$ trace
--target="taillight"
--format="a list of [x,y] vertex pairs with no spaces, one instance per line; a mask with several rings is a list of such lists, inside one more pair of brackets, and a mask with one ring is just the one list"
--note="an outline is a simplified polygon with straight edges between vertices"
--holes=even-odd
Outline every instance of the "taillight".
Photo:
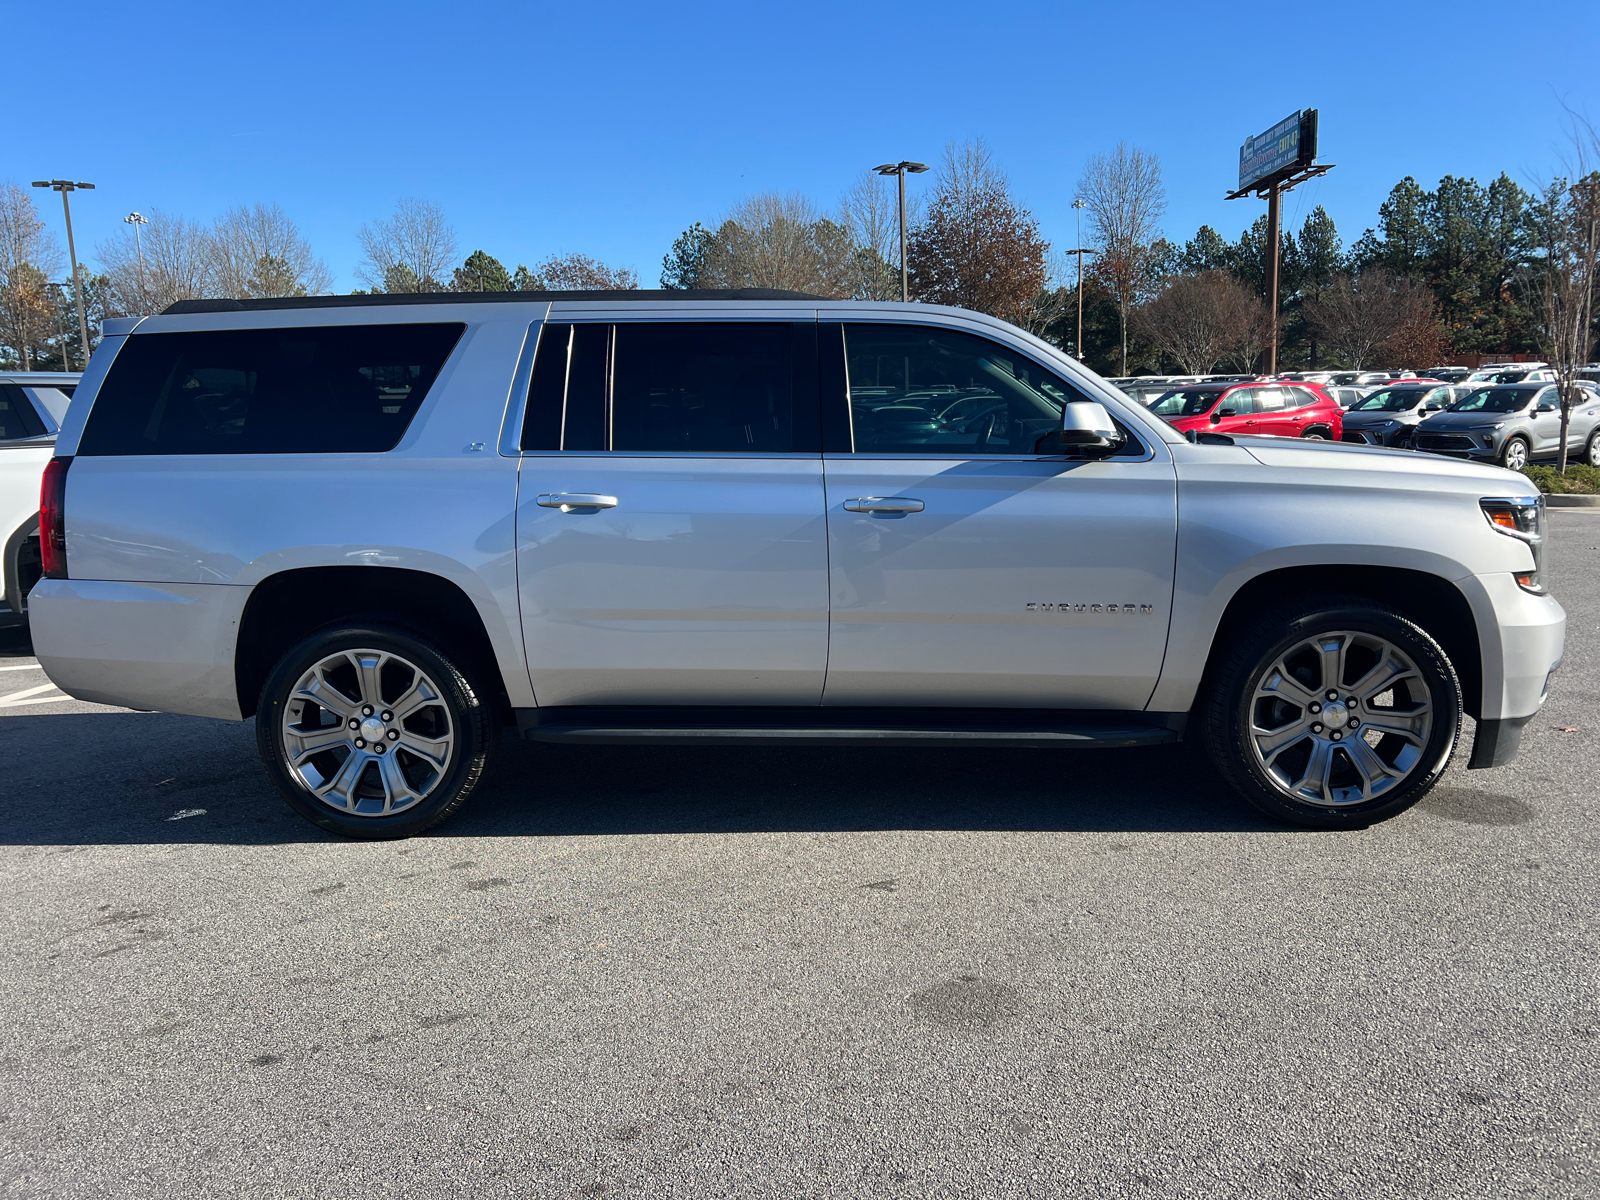
[[52,458],[46,466],[42,479],[40,503],[40,547],[44,578],[63,579],[68,578],[65,531],[64,494],[67,472],[72,460],[69,456]]

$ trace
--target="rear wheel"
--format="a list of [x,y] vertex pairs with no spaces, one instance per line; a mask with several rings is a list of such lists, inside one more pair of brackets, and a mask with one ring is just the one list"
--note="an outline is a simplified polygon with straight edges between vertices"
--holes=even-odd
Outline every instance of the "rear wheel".
[[1527,442],[1520,437],[1512,437],[1507,440],[1500,453],[1500,465],[1510,470],[1521,471],[1527,466],[1529,459],[1529,447]]
[[1269,614],[1225,649],[1204,709],[1203,734],[1216,767],[1243,796],[1265,813],[1294,824],[1322,828],[1358,827],[1393,816],[1419,801],[1441,776],[1458,740],[1462,707],[1459,681],[1445,653],[1425,631],[1393,608],[1355,597],[1311,597]]
[[450,816],[465,802],[484,772],[492,740],[491,713],[460,667],[443,650],[408,630],[375,624],[326,630],[312,635],[282,657],[264,684],[257,711],[257,746],[272,779],[292,809],[325,829],[355,838],[384,839],[411,836]]
[[1331,440],[1331,431],[1323,427],[1311,427],[1306,429],[1302,435],[1303,439],[1314,440]]

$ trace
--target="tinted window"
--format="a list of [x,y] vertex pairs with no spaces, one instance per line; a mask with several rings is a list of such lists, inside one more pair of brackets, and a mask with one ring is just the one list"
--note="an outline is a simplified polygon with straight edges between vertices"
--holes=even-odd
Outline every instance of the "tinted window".
[[80,453],[92,455],[382,452],[395,447],[465,327],[452,323],[283,328],[136,335],[118,353],[95,401],[80,444]]
[[0,441],[42,436],[46,431],[44,425],[20,386],[14,385],[0,385]]
[[1371,412],[1375,411],[1394,412],[1408,411],[1421,401],[1425,395],[1434,395],[1437,399],[1448,400],[1448,394],[1439,396],[1445,389],[1406,388],[1381,389],[1372,393],[1351,407],[1351,411]]
[[790,323],[673,323],[617,324],[612,395],[612,448],[617,451],[697,453],[732,452],[785,453],[793,451],[793,330]]
[[1296,389],[1276,387],[1250,389],[1250,395],[1253,401],[1253,411],[1257,413],[1267,413],[1280,411],[1298,405],[1298,394]]
[[816,358],[816,328],[813,322],[628,322],[615,324],[552,324],[542,329],[523,427],[522,449],[683,454],[816,452],[818,448]]
[[955,456],[974,454],[1033,454],[1040,438],[1060,428],[1064,403],[1081,397],[1078,391],[1032,361],[990,340],[962,332],[921,326],[882,324],[846,325],[846,357],[855,452],[864,453],[919,454]]

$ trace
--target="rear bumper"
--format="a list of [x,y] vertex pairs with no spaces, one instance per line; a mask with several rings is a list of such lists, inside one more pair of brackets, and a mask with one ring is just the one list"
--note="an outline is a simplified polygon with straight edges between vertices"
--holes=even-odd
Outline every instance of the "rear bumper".
[[240,618],[251,589],[246,586],[207,584],[154,584],[46,578],[35,586],[28,598],[32,640],[39,662],[53,683],[76,698],[97,703],[233,720],[241,719],[233,666]]

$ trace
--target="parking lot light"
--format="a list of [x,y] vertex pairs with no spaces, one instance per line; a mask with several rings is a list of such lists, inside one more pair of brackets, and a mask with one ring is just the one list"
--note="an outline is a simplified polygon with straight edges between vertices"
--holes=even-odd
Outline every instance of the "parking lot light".
[[902,161],[898,163],[880,165],[871,169],[881,176],[898,176],[898,203],[902,302],[909,302],[905,186],[906,173],[924,173],[930,169],[925,163]]
[[93,190],[96,185],[88,182],[55,179],[43,181],[33,181],[32,186],[58,191],[62,196],[77,313],[80,329],[84,367],[86,368],[90,351],[85,312],[70,215],[69,194],[76,190]]

